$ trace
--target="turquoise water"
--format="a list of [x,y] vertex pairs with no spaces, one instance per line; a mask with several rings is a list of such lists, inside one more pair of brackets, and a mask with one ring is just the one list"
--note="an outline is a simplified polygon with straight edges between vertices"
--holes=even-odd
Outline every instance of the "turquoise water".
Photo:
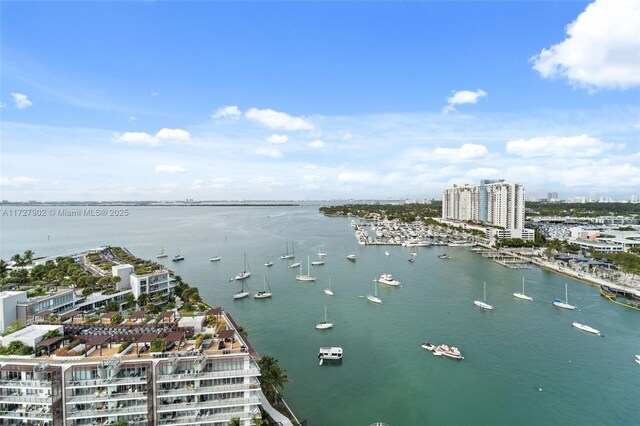
[[[259,353],[275,356],[291,378],[284,395],[301,420],[307,419],[309,425],[367,425],[380,420],[392,425],[539,425],[543,424],[640,425],[640,366],[632,360],[640,351],[640,313],[609,303],[593,288],[539,269],[515,271],[499,266],[465,248],[358,247],[347,218],[326,218],[310,208],[274,207],[160,207],[156,208],[130,208],[128,218],[77,217],[55,218],[3,217],[0,223],[0,254],[4,258],[31,248],[38,255],[54,255],[108,244],[124,246],[140,257],[153,259],[163,245],[169,256],[165,263],[200,291],[206,302],[223,308],[248,330],[251,342]],[[280,257],[287,241],[295,243],[296,261],[303,262],[305,273],[307,255],[313,260],[322,245],[327,254],[325,266],[311,267],[316,283],[295,282],[295,274]],[[261,289],[265,272],[274,296],[271,300],[232,299],[240,284],[227,280],[242,270],[245,251],[253,274],[247,282],[253,293]],[[378,287],[383,305],[370,305],[363,296],[373,291],[373,278],[388,272],[404,284],[401,288]],[[424,341],[457,345],[465,357],[462,362],[434,356],[419,346]],[[319,346],[342,346],[345,352],[342,364],[319,366],[316,357]],[[564,282],[568,282],[570,302],[579,308],[572,312],[552,307],[551,300],[564,297]],[[483,281],[487,281],[487,301],[496,307],[491,313],[473,306],[473,300],[482,298]],[[600,329],[606,337],[602,338],[571,328],[572,320]],[[324,331],[314,330],[314,324],[323,319],[325,304],[335,328]],[[511,293],[521,290],[522,275],[526,280],[526,292],[535,302],[517,301]],[[186,261],[172,264],[170,257],[182,251]],[[324,295],[330,276],[335,297]],[[356,264],[345,259],[347,251],[357,254]],[[453,259],[441,260],[435,256],[446,251]],[[410,251],[418,251],[415,263],[409,263]],[[207,262],[214,255],[222,257],[221,262]],[[270,269],[263,265],[269,259],[275,263]]]

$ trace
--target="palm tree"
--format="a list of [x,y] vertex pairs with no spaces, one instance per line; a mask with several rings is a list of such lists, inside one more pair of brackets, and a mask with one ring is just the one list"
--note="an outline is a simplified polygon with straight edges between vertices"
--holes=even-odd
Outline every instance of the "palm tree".
[[11,262],[12,260],[15,264],[15,266],[20,267],[25,266],[22,256],[20,254],[16,254],[11,257]]
[[0,259],[0,278],[4,278],[6,275],[9,267],[7,263],[6,263],[4,259]]
[[286,370],[283,370],[279,367],[277,359],[270,356],[263,356],[258,362],[258,367],[259,365],[261,375],[260,380],[262,389],[266,396],[274,400],[274,403],[277,403],[277,389],[279,388],[283,390],[285,384],[289,382],[288,376],[286,374]]
[[228,426],[240,426],[240,418],[236,417],[233,417],[233,419],[232,417],[228,423]]
[[252,425],[255,426],[267,426],[269,425],[269,421],[267,419],[259,417],[258,415],[254,415],[252,419]]
[[25,264],[26,265],[30,264],[33,262],[34,252],[31,250],[26,250],[23,254],[22,259]]

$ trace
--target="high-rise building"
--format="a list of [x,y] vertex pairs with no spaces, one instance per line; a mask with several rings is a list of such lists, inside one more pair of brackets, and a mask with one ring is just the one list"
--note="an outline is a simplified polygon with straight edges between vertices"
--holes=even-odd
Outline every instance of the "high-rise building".
[[506,229],[524,229],[524,212],[525,204],[523,187],[519,184],[502,180],[482,180],[480,185],[466,185],[460,186],[454,185],[450,188],[445,189],[443,193],[443,203],[442,218],[466,221],[475,221],[490,225],[502,227]]
[[554,202],[558,202],[559,200],[558,193],[556,192],[549,192],[547,197],[547,201],[551,203]]

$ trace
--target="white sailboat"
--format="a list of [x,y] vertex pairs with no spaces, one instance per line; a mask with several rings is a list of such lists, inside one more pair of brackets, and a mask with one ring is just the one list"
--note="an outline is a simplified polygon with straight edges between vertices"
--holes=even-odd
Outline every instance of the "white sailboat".
[[333,323],[328,321],[327,312],[327,308],[325,304],[325,314],[324,321],[322,321],[316,324],[315,327],[317,329],[328,329],[333,327]]
[[484,282],[484,286],[483,299],[482,301],[478,300],[474,301],[474,304],[479,307],[483,309],[489,310],[493,310],[493,306],[487,303],[486,302],[486,282]]
[[214,256],[209,259],[210,262],[216,262],[221,260],[222,259],[218,256]]
[[316,266],[320,266],[325,264],[325,260],[321,257],[318,258],[318,259],[311,262],[311,265]]
[[522,293],[513,293],[513,296],[517,298],[522,300],[533,301],[532,297],[528,296],[524,293],[525,284],[524,282],[524,278],[523,276],[522,289]]
[[324,289],[324,293],[330,296],[333,296],[334,294],[331,288],[331,277],[329,277],[329,287]]
[[160,258],[165,258],[169,255],[166,253],[165,254],[164,247],[161,247],[161,249],[160,253],[155,257]]
[[573,310],[575,309],[575,306],[569,304],[568,301],[568,288],[566,282],[565,285],[565,301],[559,300],[561,299],[556,299],[552,302],[555,306],[566,309]]
[[323,257],[327,255],[324,251],[323,246],[322,244],[321,248],[317,254],[319,257]]
[[374,285],[374,295],[370,295],[372,294],[367,295],[367,300],[373,303],[380,304],[382,304],[382,300],[378,297],[377,290],[377,279],[373,279]]
[[[294,250],[293,251],[291,254],[288,252],[288,240],[286,243],[286,254],[284,254],[279,258],[283,260],[289,259],[293,259],[295,257]],[[292,243],[292,250],[293,248],[293,241]]]
[[300,262],[296,262],[288,266],[289,269],[292,269],[300,267],[301,263]]
[[315,281],[316,277],[310,275],[310,269],[309,260],[309,256],[308,258],[308,271],[307,275],[303,275],[302,270],[302,266],[300,266],[300,274],[298,275],[296,275],[296,280],[301,281]]
[[248,296],[250,294],[249,289],[247,284],[247,290],[244,289],[245,285],[244,286],[245,282],[243,278],[241,281],[241,290],[234,294],[233,298],[236,300],[239,299],[241,299]]
[[[272,295],[271,291],[266,278],[266,274],[264,274],[264,276],[263,291],[260,291],[254,295],[255,300],[256,299],[261,299],[270,298]],[[268,287],[269,291],[266,291]]]
[[250,267],[249,268],[246,252],[244,254],[244,270],[235,277],[236,280],[243,280],[247,278],[251,275],[251,272],[249,271]]
[[574,327],[587,332],[598,335],[601,335],[599,330],[596,329],[591,327],[577,322],[573,322],[572,325]]

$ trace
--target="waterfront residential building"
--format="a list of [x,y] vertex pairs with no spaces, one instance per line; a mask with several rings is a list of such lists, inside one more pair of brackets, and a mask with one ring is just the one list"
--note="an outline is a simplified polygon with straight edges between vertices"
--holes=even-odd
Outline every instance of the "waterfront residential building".
[[66,312],[74,309],[77,298],[74,289],[64,287],[52,290],[48,295],[35,297],[19,301],[16,305],[17,320],[26,323],[30,323],[35,315],[41,314],[45,312],[52,314],[57,314]]
[[524,213],[525,209],[524,192],[522,185],[502,180],[482,180],[480,185],[454,185],[450,188],[445,189],[443,195],[443,203],[442,218],[463,221],[473,221],[496,227],[501,227],[508,230],[524,228]]
[[153,297],[155,294],[168,295],[172,292],[174,286],[172,284],[173,279],[169,270],[161,269],[162,270],[136,272],[136,271],[131,272],[129,280],[132,292],[136,299],[142,294],[146,294]]
[[6,330],[17,318],[17,314],[16,307],[19,302],[27,299],[27,291],[2,291],[0,294],[0,334]]
[[[0,424],[13,425],[86,426],[93,425],[105,425],[121,422],[131,425],[193,425],[226,426],[232,418],[239,418],[242,426],[251,426],[254,415],[260,417],[261,396],[258,378],[260,374],[256,361],[258,357],[244,337],[236,331],[233,321],[223,312],[211,339],[195,349],[193,330],[165,324],[120,326],[102,325],[64,325],[65,338],[57,337],[42,340],[42,329],[39,338],[31,341],[39,355],[33,356],[0,355]],[[162,342],[163,352],[151,352],[150,343],[160,338]],[[58,348],[61,342],[74,339],[83,341],[79,346]],[[33,338],[39,331],[34,329],[28,332]]]

